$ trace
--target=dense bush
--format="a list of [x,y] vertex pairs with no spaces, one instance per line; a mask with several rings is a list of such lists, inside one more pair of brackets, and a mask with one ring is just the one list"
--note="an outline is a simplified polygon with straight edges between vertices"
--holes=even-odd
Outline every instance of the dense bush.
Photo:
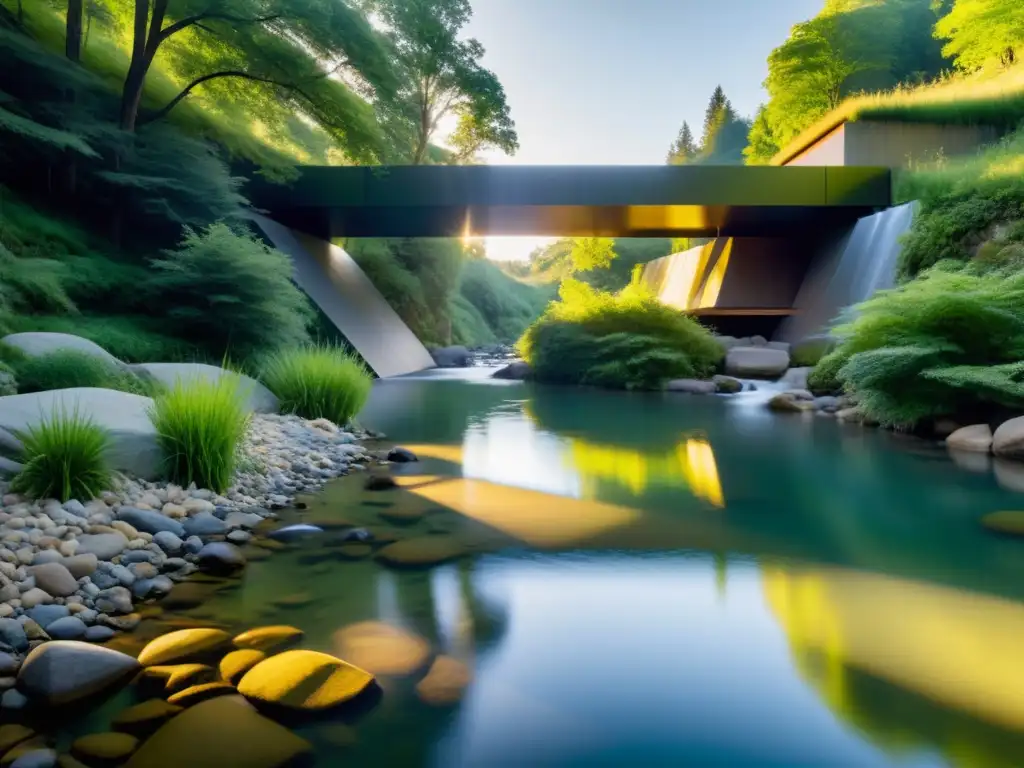
[[110,488],[112,475],[105,455],[110,441],[104,430],[76,411],[69,413],[63,409],[58,409],[35,425],[17,435],[23,446],[21,458],[24,468],[13,480],[11,487],[14,492],[22,493],[32,498],[56,498],[63,502],[73,498],[87,500]]
[[848,360],[849,356],[841,351],[836,350],[820,358],[808,375],[807,382],[809,391],[817,395],[827,395],[838,394],[842,389],[842,383],[839,377],[839,372]]
[[897,289],[883,292],[858,306],[856,318],[835,330],[843,340],[836,353],[849,358],[837,377],[854,392],[864,413],[884,424],[908,426],[927,418],[948,415],[982,415],[1000,407],[1024,407],[1024,286],[1024,272],[999,270],[982,274],[935,269]]
[[326,346],[310,346],[280,351],[269,358],[262,367],[261,377],[266,386],[280,399],[282,411],[297,414],[307,419],[326,418],[340,425],[346,425],[364,406],[372,386],[372,378],[360,361],[343,350]]
[[901,174],[897,186],[897,196],[904,200],[919,200],[920,207],[911,230],[905,238],[900,257],[899,269],[901,277],[911,277],[944,260],[963,262],[983,255],[981,248],[985,243],[992,243],[987,250],[989,258],[1004,247],[1024,244],[1024,228],[1018,224],[1024,217],[1024,128],[977,156],[941,162],[935,167]]
[[197,377],[176,381],[172,388],[155,398],[150,414],[164,458],[166,472],[169,479],[184,486],[194,482],[200,487],[222,492],[230,485],[239,457],[240,448],[249,424],[250,416],[244,405],[246,392],[241,380],[238,376],[225,375],[215,379]]
[[119,359],[131,363],[193,361],[207,357],[218,363],[222,357],[213,355],[200,355],[198,350],[187,342],[164,333],[165,326],[157,318],[142,316],[108,316],[80,315],[76,316],[26,316],[13,318],[11,326],[12,332],[42,331],[77,335],[92,341]]
[[525,333],[517,344],[520,354],[530,365],[538,381],[572,384],[579,383],[618,388],[652,389],[672,378],[710,375],[721,358],[722,351],[709,332],[692,319],[660,303],[637,284],[632,284],[617,295],[602,293],[579,281],[569,279],[563,282],[559,301],[551,303],[545,313]]
[[155,393],[155,388],[150,382],[121,369],[96,356],[75,350],[58,350],[48,354],[27,358],[15,366],[15,374],[19,383],[19,390],[24,393],[79,387],[93,387],[110,389],[148,396]]
[[[493,263],[484,259],[473,259],[466,262],[462,270],[456,301],[463,305],[470,305],[484,322],[484,326],[472,334],[461,328],[461,342],[471,344],[489,343],[491,336],[497,342],[511,343],[518,339],[529,325],[540,315],[546,305],[554,296],[554,291],[546,286],[538,287],[521,282],[503,272]],[[453,326],[458,329],[457,314],[453,319]]]
[[165,299],[159,305],[167,321],[182,335],[214,354],[225,355],[229,350],[233,358],[241,358],[308,341],[307,326],[312,317],[307,299],[291,280],[292,267],[287,257],[250,236],[239,234],[223,224],[215,224],[200,232],[188,229],[180,246],[151,263],[156,273],[151,284]]

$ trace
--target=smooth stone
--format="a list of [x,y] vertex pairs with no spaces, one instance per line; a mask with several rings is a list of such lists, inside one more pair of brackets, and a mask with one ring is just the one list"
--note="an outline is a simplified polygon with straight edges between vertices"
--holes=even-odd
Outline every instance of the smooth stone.
[[0,677],[5,677],[16,674],[20,666],[20,661],[10,654],[5,652],[0,652]]
[[998,427],[993,435],[992,451],[995,455],[1010,458],[1024,458],[1024,416],[1008,419]]
[[32,608],[26,612],[29,617],[40,625],[42,628],[47,629],[49,625],[58,620],[70,616],[70,609],[64,605],[50,604],[52,605],[40,605]]
[[113,628],[107,626],[97,625],[87,627],[84,637],[87,642],[104,642],[115,636],[116,632]]
[[722,375],[716,375],[712,377],[712,381],[715,385],[716,392],[722,394],[734,394],[743,391],[743,382],[733,377]]
[[362,559],[372,554],[373,550],[372,545],[356,542],[349,542],[343,544],[337,548],[336,552],[339,557],[346,560],[357,560]]
[[257,664],[267,658],[267,653],[254,649],[239,649],[229,653],[221,659],[218,667],[221,677],[236,686],[243,675]]
[[0,755],[6,754],[10,749],[36,735],[32,729],[20,724],[12,723],[0,725]]
[[[28,698],[19,690],[13,688],[6,690],[0,698],[0,708],[10,710],[20,710],[25,708],[28,703]],[[44,645],[38,647],[46,647]]]
[[208,573],[221,574],[228,574],[243,568],[246,564],[245,556],[238,547],[227,542],[211,542],[203,547],[197,556],[197,562],[200,570]]
[[243,676],[237,690],[249,700],[294,710],[314,711],[332,708],[353,699],[374,682],[372,674],[349,663],[320,652],[305,650],[290,650],[271,657],[257,664]]
[[27,609],[39,605],[53,603],[53,597],[45,591],[39,588],[33,587],[22,594],[21,599],[22,606]]
[[495,379],[514,380],[526,380],[531,377],[532,371],[528,363],[524,361],[513,361],[500,369],[493,373],[491,377]]
[[170,531],[161,531],[153,535],[153,540],[166,554],[171,556],[179,554],[184,547],[184,542],[180,537]]
[[712,381],[708,381],[693,379],[674,379],[666,382],[664,389],[667,391],[706,395],[715,393],[717,389],[716,384]]
[[202,657],[227,646],[231,640],[230,635],[222,630],[210,628],[193,628],[174,631],[157,638],[148,643],[139,654],[138,661],[143,666],[165,665],[182,663],[197,657]]
[[280,409],[279,400],[266,386],[251,377],[213,365],[198,363],[166,363],[143,363],[130,366],[135,373],[141,371],[170,389],[179,381],[199,380],[216,381],[226,376],[238,381],[240,390],[246,409],[256,413],[278,413]]
[[117,519],[126,522],[138,531],[154,535],[162,531],[168,531],[180,537],[185,536],[185,528],[181,523],[160,513],[153,510],[147,510],[130,507],[121,507],[117,514]]
[[975,424],[959,428],[948,436],[945,441],[948,448],[955,450],[987,453],[993,448],[993,434],[989,424]]
[[394,447],[387,453],[387,461],[398,463],[404,463],[417,462],[419,460],[415,453],[407,449],[400,447]]
[[114,730],[131,734],[139,738],[146,738],[159,728],[162,724],[181,712],[183,708],[169,703],[161,699],[150,699],[123,710],[112,719],[111,726]]
[[213,681],[185,688],[171,695],[167,700],[170,704],[186,708],[218,696],[231,695],[236,693],[235,687],[230,683],[223,681]]
[[224,534],[227,529],[226,523],[208,511],[198,513],[194,516],[186,519],[183,526],[186,535],[203,537]]
[[226,516],[224,520],[225,524],[230,528],[234,528],[238,527],[247,529],[256,527],[264,520],[259,514],[236,511],[231,511]]
[[778,412],[794,412],[796,413],[815,410],[813,400],[800,397],[791,392],[784,392],[773,396],[768,402],[767,406],[771,410]]
[[421,509],[412,509],[400,507],[391,507],[379,510],[377,514],[385,521],[404,526],[414,524],[422,520],[425,514],[425,510]]
[[254,628],[235,636],[232,641],[237,648],[246,649],[253,649],[268,652],[274,651],[299,641],[303,635],[302,630],[286,625],[274,625]]
[[10,763],[10,768],[55,768],[57,765],[57,753],[52,749],[46,748],[42,748],[25,752],[17,757],[14,761]]
[[77,553],[70,557],[65,557],[62,561],[63,564],[76,580],[91,575],[96,569],[98,565],[98,555],[91,553]]
[[0,621],[0,643],[18,652],[22,652],[28,649],[28,639],[22,624],[16,620],[8,618],[2,618]]
[[131,613],[133,609],[133,605],[131,592],[126,588],[121,586],[117,586],[102,591],[95,597],[95,606],[98,611],[102,613],[113,614],[124,614]]
[[733,347],[726,352],[725,365],[725,374],[741,378],[775,378],[784,374],[789,367],[790,359],[787,351],[763,347]]
[[429,535],[410,538],[387,545],[377,552],[376,558],[385,564],[395,567],[426,567],[443,563],[464,556],[467,552],[465,546],[457,539],[449,535]]
[[197,536],[189,536],[184,543],[184,548],[187,554],[198,554],[203,549],[204,545],[201,539]]
[[140,663],[127,654],[79,641],[55,640],[36,647],[28,654],[19,672],[17,685],[32,699],[51,706],[69,704],[101,692],[117,685],[136,673],[140,667]]
[[333,637],[333,648],[338,656],[373,674],[388,676],[399,676],[411,674],[424,666],[430,655],[430,645],[425,639],[406,630],[383,622],[364,621],[337,630]]
[[323,529],[318,526],[304,524],[296,524],[277,529],[267,534],[268,538],[278,541],[288,542],[323,533]]
[[128,539],[122,533],[115,531],[114,532],[82,535],[78,539],[78,554],[84,554],[91,553],[101,560],[107,561],[121,554],[128,545]]
[[59,551],[54,549],[45,549],[36,553],[32,559],[31,565],[34,566],[63,561],[63,556]]
[[127,768],[215,768],[286,768],[312,756],[312,745],[282,726],[259,714],[242,700],[232,696],[221,696],[198,703],[170,720],[145,742],[126,764]]
[[66,597],[75,593],[78,588],[77,580],[70,572],[66,566],[59,562],[50,562],[33,566],[28,569],[30,574],[34,577],[36,586],[52,596]]
[[107,732],[90,734],[80,737],[72,742],[70,749],[72,755],[90,764],[108,765],[113,764],[118,765],[128,758],[139,746],[139,739],[126,733]]
[[415,689],[418,697],[426,703],[436,706],[444,706],[454,704],[461,700],[465,689],[472,680],[472,672],[468,665],[457,659],[443,655],[437,657],[432,664],[426,676],[417,684]]
[[82,620],[76,617],[69,616],[55,621],[46,628],[47,633],[53,640],[76,640],[84,636],[88,628]]
[[355,528],[345,532],[341,537],[341,541],[367,542],[372,541],[374,537],[372,532],[365,528]]
[[181,663],[183,664],[161,665],[146,667],[142,674],[162,681],[164,692],[170,694],[198,685],[215,681],[217,677],[217,670],[210,665],[197,663]]

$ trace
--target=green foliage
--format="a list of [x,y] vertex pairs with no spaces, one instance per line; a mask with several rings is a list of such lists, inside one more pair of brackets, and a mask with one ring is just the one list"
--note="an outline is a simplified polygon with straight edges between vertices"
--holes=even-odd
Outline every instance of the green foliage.
[[[1013,224],[1024,218],[1024,128],[976,156],[943,162],[935,166],[901,174],[897,184],[897,196],[901,199],[916,199],[921,204],[911,230],[905,238],[900,256],[899,271],[902,277],[911,277],[943,260],[963,262],[973,259],[982,267],[986,259],[998,262],[1002,248],[1024,243],[1024,229]],[[987,243],[994,244],[986,250],[979,247]],[[1013,251],[1008,251],[1002,258],[1009,258]]]
[[681,165],[691,161],[698,154],[699,149],[689,125],[685,120],[675,140],[670,146],[666,159],[666,163],[670,165]]
[[23,446],[21,460],[25,468],[13,479],[11,490],[33,498],[55,498],[61,501],[73,499],[87,500],[110,488],[113,477],[106,458],[110,440],[104,430],[76,411],[69,413],[64,408],[56,410],[35,425],[17,434]]
[[[470,260],[464,264],[460,278],[459,292],[453,303],[453,335],[459,339],[456,343],[475,345],[496,342],[511,343],[520,337],[530,323],[536,319],[553,296],[553,292],[544,288],[525,284],[507,275],[491,262],[484,260]],[[483,323],[483,328],[478,327],[476,317]],[[472,332],[466,325],[471,322]]]
[[569,276],[583,281],[601,290],[618,291],[628,285],[635,267],[679,250],[669,238],[618,238],[611,241],[610,249],[614,256],[610,261],[602,258],[603,265],[579,272],[573,258],[573,251],[576,241],[570,238],[564,238],[534,250],[530,257],[528,268],[522,276],[537,282],[556,283]]
[[250,236],[236,233],[224,224],[215,224],[200,232],[187,229],[179,247],[152,261],[154,291],[174,299],[162,303],[161,309],[166,319],[173,324],[181,335],[208,350],[223,355],[230,349],[233,356],[244,357],[308,341],[306,326],[312,317],[306,297],[291,281],[292,267],[287,257]]
[[[14,318],[11,323],[11,332],[42,331],[77,335],[94,342],[118,358],[128,363],[192,361],[201,356],[196,349],[183,340],[167,335],[166,326],[159,319],[149,316],[101,316],[84,314],[72,316],[23,316]],[[212,357],[218,363],[221,357]]]
[[824,356],[828,354],[834,346],[834,342],[828,338],[819,338],[807,339],[794,345],[791,350],[791,365],[795,367],[801,367],[816,366]]
[[569,258],[574,271],[582,271],[608,268],[616,256],[614,248],[615,242],[613,238],[586,237],[573,238]]
[[1020,362],[1024,357],[1024,273],[1017,271],[995,271],[982,274],[934,269],[897,289],[880,293],[857,307],[856,318],[835,330],[844,340],[838,349],[820,362],[819,367],[836,355],[847,358],[837,377],[856,394],[862,410],[883,424],[911,425],[925,418],[967,413],[972,415],[999,406],[1018,408],[1023,405]]
[[807,379],[808,389],[816,395],[830,395],[839,394],[844,387],[839,377],[839,372],[847,363],[849,356],[839,350],[835,350],[820,359],[809,374]]
[[27,358],[17,364],[15,369],[20,391],[24,393],[82,387],[96,387],[150,396],[157,390],[152,384],[98,357],[76,350],[58,350],[47,354]]
[[149,413],[164,459],[168,479],[185,486],[193,482],[200,487],[223,493],[231,483],[250,418],[244,404],[246,393],[241,378],[230,375],[223,375],[215,379],[196,377],[176,381],[173,387],[156,398]]
[[1024,6],[1016,0],[955,0],[949,13],[939,20],[935,27],[935,37],[947,40],[942,54],[954,59],[958,67],[968,71],[979,69],[988,64],[1010,65],[1019,59],[1024,49]]
[[340,425],[348,424],[364,406],[372,388],[372,377],[359,360],[340,349],[326,346],[305,346],[281,351],[268,358],[261,368],[260,378],[279,399],[284,412],[297,414],[307,419],[326,418]]
[[598,292],[583,282],[570,279],[562,283],[559,301],[550,303],[544,315],[531,325],[517,344],[520,355],[530,364],[537,380],[555,383],[587,383],[628,388],[655,388],[670,378],[709,375],[721,359],[722,351],[709,332],[692,319],[660,303],[635,283],[616,295]]

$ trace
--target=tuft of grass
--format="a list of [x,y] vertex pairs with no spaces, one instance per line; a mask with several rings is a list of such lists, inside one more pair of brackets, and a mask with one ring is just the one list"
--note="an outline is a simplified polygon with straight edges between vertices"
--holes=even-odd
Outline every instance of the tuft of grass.
[[16,434],[23,444],[22,461],[25,467],[14,479],[11,487],[13,491],[34,498],[56,498],[63,502],[74,498],[89,500],[110,487],[113,475],[105,456],[110,443],[107,433],[90,419],[76,410],[69,413],[62,406],[36,425]]
[[91,387],[110,389],[147,396],[157,393],[156,385],[95,356],[76,350],[66,349],[24,359],[14,366],[20,391],[24,393],[70,388]]
[[166,472],[169,479],[184,486],[194,482],[197,486],[223,493],[230,484],[236,468],[240,448],[250,422],[250,415],[246,409],[244,385],[239,377],[227,374],[214,380],[198,377],[178,380],[169,390],[155,398],[148,415],[158,434],[158,441],[164,456]]
[[326,418],[341,426],[347,424],[364,407],[372,386],[372,377],[358,359],[341,349],[324,345],[311,345],[282,351],[269,357],[262,366],[261,378],[266,385],[280,400],[282,410],[310,419]]

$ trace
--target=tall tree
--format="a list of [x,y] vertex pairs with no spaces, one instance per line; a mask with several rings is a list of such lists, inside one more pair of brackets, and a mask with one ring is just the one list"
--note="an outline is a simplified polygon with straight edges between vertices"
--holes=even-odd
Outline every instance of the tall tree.
[[688,124],[685,120],[675,140],[670,146],[666,160],[667,164],[674,165],[679,165],[684,164],[692,160],[698,153],[699,149],[696,144],[694,137]]
[[944,54],[955,59],[957,66],[968,71],[976,70],[993,63],[1005,66],[1012,65],[1024,56],[1024,4],[1019,0],[955,0],[949,13],[939,20],[935,27],[935,36],[947,40],[943,50]]
[[65,50],[67,58],[76,62],[80,61],[82,44],[83,30],[84,6],[83,0],[68,0],[66,23],[66,43]]
[[712,140],[714,132],[720,129],[724,115],[732,111],[732,107],[724,92],[722,85],[717,85],[706,108],[701,140],[701,149],[708,147]]
[[747,163],[752,165],[767,164],[781,148],[776,139],[768,114],[767,105],[761,104],[753,121],[748,136],[747,145],[743,152]]
[[512,155],[518,148],[518,139],[502,85],[494,74],[480,64],[485,51],[476,39],[461,40],[459,34],[471,17],[470,0],[365,0],[366,7],[376,12],[389,32],[399,63],[405,74],[405,84],[393,105],[385,105],[401,155],[415,165],[427,161],[431,142],[443,120],[450,115],[460,115],[464,152],[467,144],[473,151],[490,145]]
[[743,164],[743,151],[745,147],[750,126],[747,121],[739,118],[722,88],[718,86],[713,93],[706,109],[702,139],[698,154],[692,162],[717,165],[728,164]]

